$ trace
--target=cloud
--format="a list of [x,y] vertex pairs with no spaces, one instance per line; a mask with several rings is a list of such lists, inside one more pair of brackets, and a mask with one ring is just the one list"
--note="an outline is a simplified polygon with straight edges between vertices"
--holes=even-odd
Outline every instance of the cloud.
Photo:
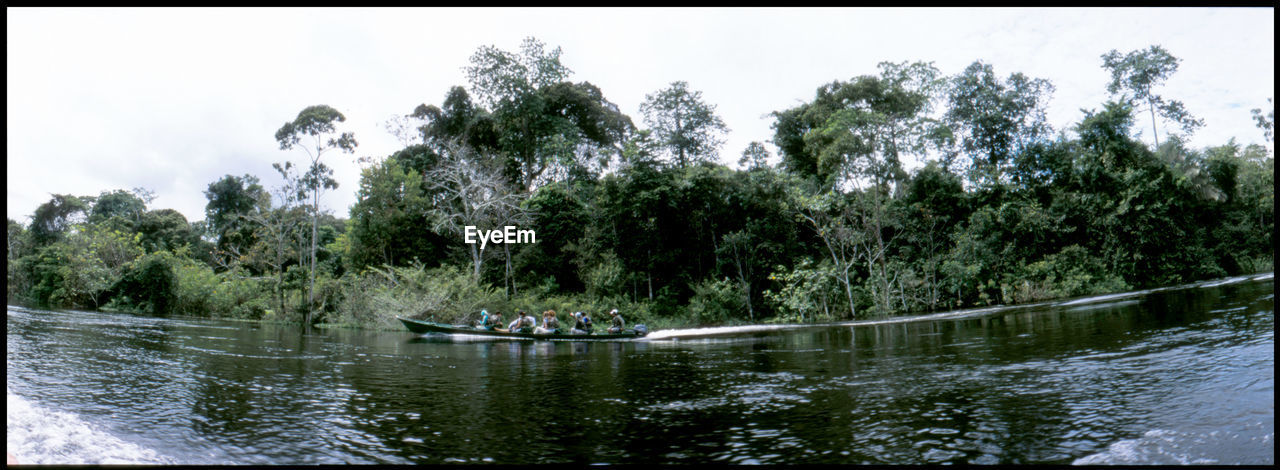
[[418,103],[439,104],[450,86],[467,84],[462,69],[475,49],[486,44],[513,51],[527,35],[562,48],[573,81],[590,81],[639,124],[644,96],[681,79],[716,107],[731,131],[720,156],[731,165],[749,141],[768,141],[773,135],[766,114],[811,100],[818,85],[875,72],[878,61],[934,61],[944,74],[956,74],[976,59],[991,63],[1001,77],[1016,72],[1051,80],[1056,87],[1048,117],[1056,129],[1068,128],[1081,118],[1080,108],[1098,109],[1107,98],[1100,55],[1113,48],[1124,51],[1161,43],[1184,62],[1162,92],[1207,121],[1191,142],[1196,146],[1217,145],[1234,136],[1244,144],[1263,140],[1246,110],[1265,106],[1274,89],[1274,9],[835,9],[738,8],[638,9],[9,9],[8,14],[8,214],[23,221],[54,192],[93,196],[105,190],[143,186],[158,192],[154,207],[175,207],[193,221],[203,219],[204,188],[225,174],[258,176],[268,188],[280,182],[270,164],[288,159],[301,162],[301,153],[280,151],[273,138],[275,130],[309,104],[328,104],[345,113],[360,145],[356,155],[325,155],[342,187],[325,195],[324,204],[342,218],[354,200],[360,172],[354,157],[389,155],[399,145],[381,126],[390,115],[409,113]]

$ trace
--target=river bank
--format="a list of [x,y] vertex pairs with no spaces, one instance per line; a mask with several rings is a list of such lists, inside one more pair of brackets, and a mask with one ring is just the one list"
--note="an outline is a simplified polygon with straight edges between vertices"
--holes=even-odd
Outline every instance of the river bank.
[[[931,319],[941,319],[968,316],[1010,307],[1030,308],[1054,305],[1074,305],[1139,296],[1156,292],[1202,286],[1215,286],[1241,282],[1272,279],[1274,272],[1267,272],[1198,281],[1171,286],[1124,292],[1100,292],[1089,296],[1046,299],[1021,304],[1007,305],[1001,304],[937,312],[898,312],[857,319],[823,319],[807,322],[782,321],[760,322],[755,323],[737,320],[708,324],[696,322],[691,316],[677,317],[630,316],[628,311],[620,310],[628,325],[645,324],[652,333],[662,330],[696,330],[705,335],[714,335],[720,332],[770,331],[779,329],[811,326],[816,327],[835,325],[862,325]],[[397,315],[415,319],[415,315],[403,315],[397,310],[374,312],[373,317],[381,321],[361,323],[315,323],[313,327],[324,330],[387,331],[404,331],[405,327],[396,320]],[[173,315],[175,319],[205,319],[265,325],[300,326],[302,322],[273,319],[247,319],[234,317]],[[479,318],[479,310],[466,314],[440,317],[433,320],[448,323],[472,323]],[[561,298],[541,305],[555,305],[561,307],[557,312],[562,321],[567,321],[567,313],[581,310],[572,310],[573,299]],[[515,302],[508,301],[484,308],[492,312],[515,312],[519,309],[511,307]],[[135,311],[104,309],[100,312],[133,314],[140,313]],[[524,307],[537,317],[546,309]],[[600,308],[598,316],[606,312],[605,306]],[[663,334],[650,335],[650,338],[662,338]],[[648,308],[639,310],[648,314]],[[605,320],[597,317],[597,323]]]
[[[618,343],[429,340],[400,331],[324,329],[305,334],[300,326],[70,311],[8,309],[8,450],[25,464],[140,465],[483,464],[963,464],[1268,465],[1274,463],[1274,275],[1267,274],[1020,306],[957,310],[928,315],[819,325],[765,325],[658,331],[666,337]],[[522,446],[476,436],[522,436]]]

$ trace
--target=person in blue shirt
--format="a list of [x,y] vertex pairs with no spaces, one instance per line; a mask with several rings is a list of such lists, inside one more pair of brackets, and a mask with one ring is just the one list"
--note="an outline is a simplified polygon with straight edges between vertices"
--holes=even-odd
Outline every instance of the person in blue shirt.
[[482,319],[480,326],[483,329],[491,331],[506,331],[503,323],[501,311],[496,311],[494,314],[490,315],[485,311],[481,310],[484,315]]

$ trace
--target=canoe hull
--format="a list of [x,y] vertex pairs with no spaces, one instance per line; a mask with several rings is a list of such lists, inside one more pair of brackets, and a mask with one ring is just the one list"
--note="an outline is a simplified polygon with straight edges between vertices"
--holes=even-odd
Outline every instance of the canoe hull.
[[411,332],[422,334],[434,333],[451,334],[459,334],[518,339],[526,339],[560,341],[612,341],[634,339],[642,337],[631,330],[618,334],[595,334],[587,335],[516,333],[485,330],[479,329],[466,325],[452,325],[397,317]]

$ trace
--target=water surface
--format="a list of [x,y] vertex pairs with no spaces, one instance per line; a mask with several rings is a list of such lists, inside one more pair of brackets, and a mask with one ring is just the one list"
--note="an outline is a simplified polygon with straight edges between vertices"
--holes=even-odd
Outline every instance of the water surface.
[[607,343],[454,340],[402,332],[332,331],[232,322],[7,308],[7,449],[25,463],[302,464],[445,463],[879,463],[1274,464],[1274,296],[1270,273],[1154,290],[1033,305],[826,326],[659,331],[646,341]]

